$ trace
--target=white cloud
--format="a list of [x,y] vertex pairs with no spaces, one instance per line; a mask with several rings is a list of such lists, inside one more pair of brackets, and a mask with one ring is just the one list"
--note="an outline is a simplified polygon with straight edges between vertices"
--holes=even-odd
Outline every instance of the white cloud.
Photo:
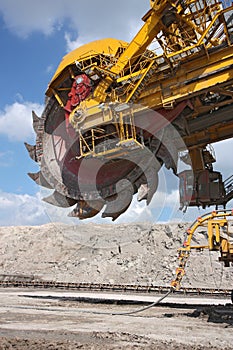
[[39,116],[42,112],[43,108],[44,107],[36,103],[28,102],[19,103],[21,102],[16,102],[11,105],[5,106],[4,110],[0,112],[0,134],[6,135],[11,141],[25,141],[29,140],[34,137],[34,132],[32,126],[32,119],[31,114],[34,109]]
[[[131,1],[127,2],[127,7],[123,13],[121,6],[124,7],[123,1],[118,1],[117,9],[114,10],[115,15],[112,18],[112,9],[109,8],[112,6],[107,7],[101,12],[100,16],[93,16],[92,21],[84,22],[85,17],[79,19],[77,28],[79,35],[74,39],[70,38],[72,37],[71,33],[67,32],[65,33],[65,37],[67,49],[68,52],[73,50],[91,41],[99,39],[108,37],[112,37],[118,39],[127,41],[131,41],[138,31],[139,31],[143,24],[141,18],[147,9],[144,3],[139,9],[137,6],[137,10],[133,9],[129,14],[130,5]],[[90,23],[91,23],[94,29],[95,30],[91,30]],[[120,9],[121,13],[119,16],[117,14]],[[99,10],[100,6],[98,6],[97,13]],[[75,28],[75,22],[72,27]],[[85,9],[82,13],[86,13]]]
[[3,17],[6,27],[12,32],[17,35],[21,37],[27,37],[31,33],[37,31],[44,33],[45,35],[49,35],[53,33],[56,27],[60,28],[59,22],[61,21],[65,12],[65,1],[59,0],[42,0],[38,1],[22,0],[0,0],[0,12],[2,12]]
[[216,158],[216,163],[214,163],[214,169],[215,169],[222,172],[223,173],[223,177],[224,181],[227,177],[233,175],[233,152],[232,154],[233,146],[233,137],[232,139],[226,140],[213,144],[215,152]]
[[106,2],[106,0],[93,1],[93,0],[80,1],[64,0],[42,0],[38,1],[24,0],[0,0],[0,13],[2,13],[5,24],[5,26],[15,34],[21,37],[26,37],[36,31],[42,32],[46,35],[50,35],[57,30],[61,30],[63,23],[68,23],[71,30],[78,32],[81,39],[88,37],[92,40],[103,37],[118,37],[125,40],[129,40],[129,35],[133,30],[133,26],[137,27],[139,22],[142,24],[141,18],[150,7],[149,0],[143,1],[138,1],[136,5],[134,0],[129,0],[126,2],[123,0],[110,0]]
[[71,38],[71,34],[67,32],[65,34],[66,46],[67,52],[72,51],[77,48],[91,41],[92,40],[87,37],[83,37],[82,40],[79,37],[73,40]]
[[39,194],[35,195],[36,196],[31,196],[27,194],[18,194],[3,192],[0,189],[0,225],[3,226],[26,225],[36,225],[40,224],[47,223],[49,220],[44,210],[44,206],[40,199]]
[[[108,224],[112,222],[110,218],[106,219],[101,219],[101,212],[99,215],[92,219],[81,221],[75,218],[71,218],[67,216],[72,209],[73,208],[63,209],[47,204],[40,199],[48,195],[52,192],[40,187],[40,192],[39,192],[34,196],[26,194],[5,193],[0,190],[0,225],[3,226],[26,225],[39,225],[50,222],[62,222],[68,224],[72,224],[81,225],[89,222],[101,224]],[[150,205],[146,206],[146,201],[138,202],[135,195],[128,210],[117,219],[115,223],[151,222],[153,223],[160,222],[191,222],[201,215],[214,209],[213,207],[205,210],[196,208],[189,208],[185,214],[178,210],[179,206],[179,196],[177,189],[169,193],[165,193],[158,191],[155,195]],[[230,208],[231,201],[228,207]]]

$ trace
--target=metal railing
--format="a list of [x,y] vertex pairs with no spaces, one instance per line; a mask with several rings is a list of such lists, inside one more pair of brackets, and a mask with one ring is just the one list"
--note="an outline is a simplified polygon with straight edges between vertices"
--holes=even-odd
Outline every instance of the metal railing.
[[227,178],[224,182],[225,192],[226,190],[226,195],[228,195],[232,192],[233,194],[233,175],[231,175],[231,176]]

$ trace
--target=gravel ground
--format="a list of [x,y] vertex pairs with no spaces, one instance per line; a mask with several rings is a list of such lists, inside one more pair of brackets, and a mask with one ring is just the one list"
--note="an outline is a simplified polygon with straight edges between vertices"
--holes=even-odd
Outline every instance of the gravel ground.
[[66,341],[57,341],[59,342],[50,341],[50,342],[45,339],[40,339],[34,340],[28,339],[12,338],[8,339],[0,337],[0,350],[16,349],[21,350],[73,350],[77,349],[96,350],[131,350],[135,349],[146,350],[168,350],[166,349],[175,350],[179,349],[182,350],[215,350],[219,349],[224,350],[232,350],[231,346],[222,348],[209,346],[195,345],[187,345],[181,344],[174,342],[156,342],[146,341],[146,339],[142,339],[138,342],[137,335],[132,342],[132,337],[125,338],[125,335],[123,340],[121,340],[121,334],[119,334],[117,341],[111,342],[114,343],[110,345],[106,344],[106,341],[109,337],[109,335],[102,335],[102,344],[87,344],[78,342]]
[[[179,304],[171,306],[167,305],[160,305],[132,315],[111,315],[112,312],[125,313],[142,307],[138,305],[91,304],[76,302],[72,298],[64,300],[59,297],[52,300],[49,296],[50,291],[44,291],[48,296],[44,298],[37,297],[38,291],[31,292],[8,288],[0,290],[0,349],[16,349],[20,350],[29,349],[62,349],[66,350],[81,349],[128,349],[182,349],[186,350],[205,349],[215,349],[228,350],[232,349],[233,306],[230,304],[222,305],[202,306],[196,301],[195,305]],[[33,293],[34,298],[27,297]],[[54,290],[53,296],[58,293]],[[178,296],[177,300],[181,302]]]
[[[0,227],[0,274],[11,274],[37,277],[46,280],[74,282],[131,283],[162,285],[169,285],[174,276],[177,265],[177,250],[183,243],[185,230],[189,224],[176,224],[158,225],[146,223],[111,225],[102,225],[88,224],[72,226],[57,223],[36,227]],[[63,314],[58,308],[65,305],[46,303],[46,308],[56,305],[58,309],[57,314],[50,310],[43,310],[45,304],[40,304],[38,310],[33,308],[38,304],[33,304],[32,310],[20,299],[8,303],[4,289],[1,299],[0,320],[0,349],[38,350],[43,349],[110,349],[172,349],[195,350],[213,349],[231,350],[232,343],[233,312],[229,304],[221,311],[214,307],[207,309],[182,310],[158,308],[149,309],[144,315],[123,317],[90,315],[72,314],[73,305],[69,305],[71,314]],[[233,289],[233,268],[223,268],[218,261],[218,253],[211,253],[207,252],[192,252],[183,282],[183,286],[223,288]],[[195,238],[196,244],[203,243],[207,234],[202,230]],[[134,306],[124,306],[125,311]],[[98,308],[110,308],[101,304]]]

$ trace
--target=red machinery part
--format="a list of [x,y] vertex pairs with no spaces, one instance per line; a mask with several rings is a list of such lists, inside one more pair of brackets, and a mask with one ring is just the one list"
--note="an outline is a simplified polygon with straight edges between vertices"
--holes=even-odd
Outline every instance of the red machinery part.
[[73,83],[70,91],[68,94],[68,99],[66,104],[64,108],[65,112],[66,125],[68,134],[71,134],[71,126],[69,121],[69,117],[72,110],[76,107],[89,96],[92,90],[92,83],[89,77],[85,74],[80,74],[74,78],[74,82]]

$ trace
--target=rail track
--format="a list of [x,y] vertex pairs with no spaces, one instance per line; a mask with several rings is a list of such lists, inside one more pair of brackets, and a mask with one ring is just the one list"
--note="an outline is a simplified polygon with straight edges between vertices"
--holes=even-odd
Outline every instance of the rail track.
[[[43,280],[34,276],[18,275],[5,275],[1,274],[0,277],[0,288],[23,288],[46,289],[56,289],[78,291],[93,291],[97,292],[99,291],[129,293],[135,292],[138,293],[155,293],[164,294],[168,292],[171,287],[169,286],[148,285],[144,284],[121,284],[99,283],[75,282],[71,282],[49,281]],[[183,287],[178,291],[172,291],[173,294],[184,294],[204,296],[227,297],[232,296],[232,290],[228,289],[201,288],[195,287]]]

